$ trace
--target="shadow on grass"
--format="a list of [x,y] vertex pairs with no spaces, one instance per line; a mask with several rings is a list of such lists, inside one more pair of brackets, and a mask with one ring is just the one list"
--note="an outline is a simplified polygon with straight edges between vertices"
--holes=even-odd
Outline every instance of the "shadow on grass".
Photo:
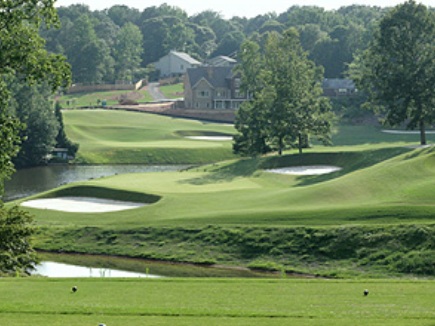
[[297,154],[257,158],[242,159],[228,165],[214,169],[204,176],[183,181],[185,183],[196,185],[202,185],[223,182],[229,182],[239,177],[248,177],[253,176],[258,170],[313,165],[331,165],[341,167],[339,171],[327,174],[307,176],[301,176],[297,178],[298,183],[297,186],[305,186],[323,182],[334,179],[355,171],[372,166],[381,162],[410,151],[412,149],[394,147],[388,148],[355,152],[321,153],[306,153],[301,155]]
[[415,149],[411,152],[405,157],[405,160],[408,160],[413,159],[422,155],[430,154],[434,154],[435,152],[435,147],[433,146],[432,146],[425,148]]
[[201,185],[217,183],[222,182],[229,182],[239,177],[249,177],[253,175],[258,169],[261,169],[261,159],[255,158],[247,158],[245,159],[241,159],[231,164],[221,167],[212,170],[204,176],[183,181],[183,183],[186,183],[194,185]]

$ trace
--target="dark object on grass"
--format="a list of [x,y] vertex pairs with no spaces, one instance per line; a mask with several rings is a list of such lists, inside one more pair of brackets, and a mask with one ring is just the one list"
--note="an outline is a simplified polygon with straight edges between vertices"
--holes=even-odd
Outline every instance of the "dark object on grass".
[[74,293],[77,292],[78,289],[77,286],[73,286],[72,289],[73,294]]
[[364,296],[368,296],[369,292],[366,288],[364,291]]

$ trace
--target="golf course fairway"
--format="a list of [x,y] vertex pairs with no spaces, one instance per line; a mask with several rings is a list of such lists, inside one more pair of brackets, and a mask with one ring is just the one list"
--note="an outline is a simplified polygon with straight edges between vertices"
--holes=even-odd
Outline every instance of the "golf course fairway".
[[[1,279],[0,284],[1,289],[0,314],[0,325],[68,325],[75,326],[104,324],[109,326],[138,325],[214,325],[245,325],[345,325],[354,324],[361,325],[428,326],[433,325],[435,314],[433,307],[434,282],[425,281],[363,280],[354,281],[332,280],[300,280],[182,279],[141,280],[114,279],[109,281],[102,279],[52,279]],[[366,289],[370,292],[366,297],[363,293]],[[74,285],[77,289],[76,293],[71,290]]]

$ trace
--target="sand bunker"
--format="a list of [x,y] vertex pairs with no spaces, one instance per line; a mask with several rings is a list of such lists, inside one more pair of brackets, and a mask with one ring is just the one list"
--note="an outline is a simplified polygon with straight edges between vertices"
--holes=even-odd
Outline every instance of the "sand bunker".
[[334,172],[341,170],[341,168],[340,167],[332,166],[320,165],[317,165],[313,166],[301,166],[289,167],[273,169],[265,170],[267,172],[283,174],[296,175],[319,175],[326,174]]
[[98,213],[119,211],[131,209],[144,206],[146,204],[140,203],[128,202],[97,198],[89,197],[60,197],[58,198],[51,198],[39,199],[27,201],[21,204],[22,206],[40,209],[45,209],[68,212],[85,213]]
[[233,139],[233,137],[231,136],[188,136],[185,138],[196,140],[200,140],[217,141],[229,141]]
[[[383,129],[385,130],[380,130],[384,133],[393,134],[410,134],[415,135],[420,134],[420,131],[418,130],[389,130]],[[426,131],[426,134],[435,134],[435,131]]]

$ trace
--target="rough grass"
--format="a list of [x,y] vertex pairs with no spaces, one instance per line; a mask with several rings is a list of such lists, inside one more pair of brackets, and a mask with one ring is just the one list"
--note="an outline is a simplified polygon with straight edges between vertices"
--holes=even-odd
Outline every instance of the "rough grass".
[[[356,323],[360,325],[432,325],[435,317],[433,306],[434,283],[426,281],[371,281],[293,280],[187,279],[131,280],[80,279],[70,280],[55,279],[51,280],[39,279],[4,279],[0,281],[2,299],[0,303],[0,325],[97,325],[101,323],[108,325],[247,325],[347,325]],[[75,284],[79,290],[73,294],[70,289]],[[370,290],[369,296],[363,296],[364,289]]]
[[63,108],[70,108],[89,107],[102,106],[102,101],[106,101],[106,105],[118,105],[120,99],[124,98],[128,98],[138,102],[151,102],[152,98],[146,90],[127,91],[123,90],[116,91],[87,92],[80,93],[68,94],[62,96],[57,99],[59,101]]
[[179,83],[177,84],[161,86],[159,87],[160,91],[164,94],[166,98],[171,99],[183,98],[184,96],[184,88],[183,83]]

